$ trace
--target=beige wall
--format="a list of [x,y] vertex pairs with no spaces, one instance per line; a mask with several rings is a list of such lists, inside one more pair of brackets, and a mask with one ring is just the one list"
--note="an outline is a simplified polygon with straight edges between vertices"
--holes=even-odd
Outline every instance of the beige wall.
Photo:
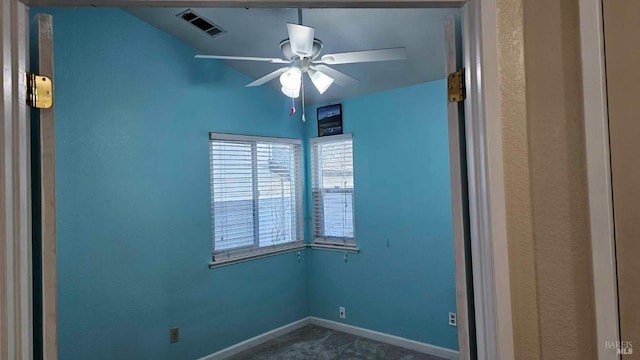
[[581,83],[579,17],[578,0],[498,0],[499,59],[501,89],[505,178],[515,351],[516,359],[596,359],[595,321],[590,243]]
[[513,266],[510,275],[512,296],[514,343],[514,349],[519,358],[539,358],[539,334],[537,304],[537,290],[535,284],[535,268],[533,242],[532,209],[530,191],[530,177],[526,110],[523,23],[522,0],[498,0],[499,8],[497,18],[500,45],[498,51],[501,99],[502,105],[504,169],[505,177],[505,197],[507,212],[507,231],[509,242],[510,264],[518,264],[516,272]]
[[[638,208],[640,201],[640,192],[637,187],[640,182],[640,168],[637,163],[640,156],[638,112],[639,108],[637,96],[640,92],[640,70],[637,65],[640,54],[637,37],[640,32],[640,2],[634,1],[604,1],[603,13],[606,55],[606,65],[611,155],[611,162],[616,245],[621,340],[632,341],[637,347],[640,340],[640,313],[638,309],[640,302],[640,263],[638,256],[640,249],[638,238],[640,231],[640,212]],[[640,349],[635,348],[632,355],[623,356],[625,360],[640,359]]]

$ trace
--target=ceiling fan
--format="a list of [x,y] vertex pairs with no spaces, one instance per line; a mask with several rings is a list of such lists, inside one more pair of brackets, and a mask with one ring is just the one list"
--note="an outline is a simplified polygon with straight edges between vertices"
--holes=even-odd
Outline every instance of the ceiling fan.
[[404,47],[382,49],[329,54],[320,55],[323,45],[321,40],[314,38],[315,28],[302,25],[302,11],[298,8],[298,19],[299,24],[287,23],[287,27],[289,38],[280,42],[280,47],[285,59],[279,58],[212,55],[195,55],[196,58],[231,60],[262,61],[277,64],[288,64],[246,85],[250,87],[262,85],[280,76],[281,92],[292,99],[298,98],[302,88],[304,102],[304,88],[302,82],[302,77],[305,72],[321,95],[334,83],[344,87],[352,86],[359,81],[326,65],[334,65],[356,63],[401,60],[406,60],[406,52]]

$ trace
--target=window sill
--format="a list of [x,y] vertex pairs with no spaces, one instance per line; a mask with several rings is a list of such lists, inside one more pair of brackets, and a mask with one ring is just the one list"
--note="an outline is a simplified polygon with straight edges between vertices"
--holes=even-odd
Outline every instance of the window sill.
[[299,243],[295,244],[291,244],[291,246],[287,246],[268,251],[266,252],[253,254],[215,261],[209,263],[209,268],[212,269],[235,264],[259,259],[273,256],[302,250],[306,248],[308,244],[302,244]]
[[209,263],[209,268],[212,269],[250,261],[282,254],[299,251],[305,249],[319,250],[340,252],[356,254],[360,253],[360,249],[356,246],[347,246],[324,244],[297,244],[297,245],[267,252],[258,254],[249,255],[241,257],[221,260]]
[[357,246],[353,246],[347,245],[348,246],[341,245],[321,244],[316,243],[312,244],[308,244],[307,247],[308,247],[315,250],[321,250],[332,251],[352,253],[356,253],[356,254],[360,252],[360,250]]

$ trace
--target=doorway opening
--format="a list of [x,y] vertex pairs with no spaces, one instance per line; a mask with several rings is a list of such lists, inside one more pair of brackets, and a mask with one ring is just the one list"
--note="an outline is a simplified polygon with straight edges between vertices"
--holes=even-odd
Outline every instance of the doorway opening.
[[[471,148],[466,151],[469,152],[473,153],[473,149],[479,145],[474,143]],[[473,168],[472,170],[471,168],[470,172],[472,175],[475,174],[477,175]],[[474,79],[476,80],[471,80],[468,82],[472,83],[478,79]],[[474,211],[475,210],[471,210],[470,212],[473,216]],[[472,196],[476,194],[473,191],[471,192]],[[479,258],[482,258],[482,256],[479,256]],[[474,225],[470,226],[473,227],[473,226]],[[482,298],[482,296],[479,297]],[[486,349],[483,350],[486,351]],[[477,248],[476,251],[478,250]],[[487,329],[482,329],[485,330]],[[491,328],[490,326],[489,328]],[[496,350],[497,352],[497,349]]]

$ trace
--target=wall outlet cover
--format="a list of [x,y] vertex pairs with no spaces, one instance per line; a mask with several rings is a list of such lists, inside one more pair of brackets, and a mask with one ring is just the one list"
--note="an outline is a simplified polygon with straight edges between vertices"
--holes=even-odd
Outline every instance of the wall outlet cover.
[[346,311],[345,307],[339,307],[339,317],[342,319],[346,319]]
[[170,343],[175,343],[179,341],[179,328],[177,327],[175,327],[170,329]]
[[454,327],[457,326],[457,314],[452,312],[449,312],[449,325]]

